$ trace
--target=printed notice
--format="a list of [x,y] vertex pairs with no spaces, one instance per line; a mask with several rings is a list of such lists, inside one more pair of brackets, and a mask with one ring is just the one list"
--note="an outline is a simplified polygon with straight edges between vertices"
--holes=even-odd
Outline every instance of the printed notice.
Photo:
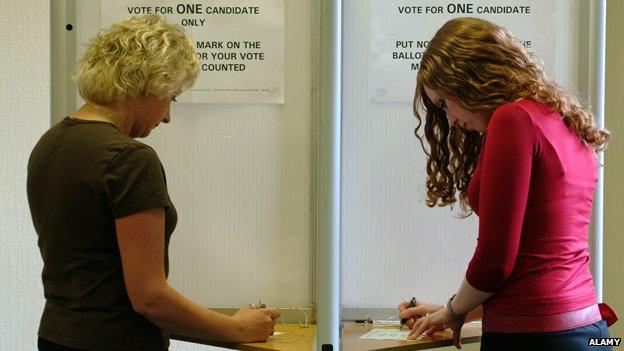
[[445,22],[455,17],[473,17],[482,18],[503,26],[509,30],[529,52],[543,62],[547,68],[554,65],[556,33],[556,1],[526,0],[512,0],[500,1],[484,0],[462,1],[434,0],[424,1],[388,0],[371,0],[371,29],[372,33],[371,54],[371,93],[373,101],[386,102],[408,102],[412,100],[415,88],[416,76],[423,54],[426,49],[428,42]]
[[151,13],[163,16],[168,22],[179,24],[193,41],[200,63],[200,73],[194,86],[180,96],[179,101],[187,102],[224,103],[284,103],[284,0],[224,0],[180,1],[162,0],[158,1],[114,0],[103,0],[101,4],[101,27],[107,27],[113,23],[133,16]]

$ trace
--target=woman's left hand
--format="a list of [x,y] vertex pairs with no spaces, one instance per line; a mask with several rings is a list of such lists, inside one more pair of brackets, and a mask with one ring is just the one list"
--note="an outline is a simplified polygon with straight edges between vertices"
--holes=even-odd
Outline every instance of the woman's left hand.
[[461,349],[461,344],[460,339],[461,329],[465,321],[465,315],[458,319],[455,319],[451,312],[445,307],[433,313],[417,319],[413,325],[408,339],[414,339],[424,333],[431,334],[444,328],[445,326],[451,329],[453,333],[453,343],[456,348]]

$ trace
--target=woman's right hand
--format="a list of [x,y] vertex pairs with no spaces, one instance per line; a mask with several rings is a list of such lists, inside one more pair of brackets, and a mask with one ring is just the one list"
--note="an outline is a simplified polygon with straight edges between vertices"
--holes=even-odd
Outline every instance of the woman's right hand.
[[235,331],[235,338],[236,342],[264,342],[274,331],[275,321],[281,314],[279,310],[267,308],[259,308],[255,309],[250,306],[246,306],[238,310],[232,317],[237,327]]
[[411,329],[416,319],[420,318],[427,315],[429,313],[433,313],[444,307],[443,305],[432,304],[424,302],[418,301],[415,307],[408,307],[409,302],[403,302],[398,306],[399,314],[399,319],[407,319],[405,325]]

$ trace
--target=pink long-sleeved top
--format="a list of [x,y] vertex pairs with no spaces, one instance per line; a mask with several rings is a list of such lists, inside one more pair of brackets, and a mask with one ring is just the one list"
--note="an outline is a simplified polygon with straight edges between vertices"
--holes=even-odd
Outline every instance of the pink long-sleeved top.
[[594,286],[589,267],[588,229],[597,174],[597,160],[594,152],[588,147],[565,125],[560,116],[545,105],[532,100],[522,100],[501,106],[494,112],[485,132],[481,154],[468,188],[468,196],[471,207],[479,217],[479,230],[477,247],[466,272],[466,278],[473,287],[486,292],[495,292],[484,304],[484,308],[510,315],[545,315],[572,311],[596,304]]

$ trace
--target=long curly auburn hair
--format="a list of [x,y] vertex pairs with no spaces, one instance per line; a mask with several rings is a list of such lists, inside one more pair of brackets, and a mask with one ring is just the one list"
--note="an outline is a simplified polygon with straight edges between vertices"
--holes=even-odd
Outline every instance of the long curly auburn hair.
[[[431,207],[453,205],[457,200],[457,192],[463,214],[469,214],[467,195],[468,184],[477,163],[482,140],[481,133],[449,125],[445,112],[428,98],[424,90],[425,86],[440,93],[453,96],[463,108],[472,111],[493,111],[501,105],[525,98],[542,102],[560,115],[567,126],[589,147],[596,151],[603,150],[609,138],[609,131],[599,128],[593,118],[574,97],[549,80],[543,70],[506,29],[485,20],[473,18],[457,18],[446,22],[429,42],[420,64],[412,110],[418,122],[414,132],[427,156],[427,205]],[[424,133],[420,135],[423,119],[420,111],[424,111]],[[425,147],[425,139],[429,147]]]

